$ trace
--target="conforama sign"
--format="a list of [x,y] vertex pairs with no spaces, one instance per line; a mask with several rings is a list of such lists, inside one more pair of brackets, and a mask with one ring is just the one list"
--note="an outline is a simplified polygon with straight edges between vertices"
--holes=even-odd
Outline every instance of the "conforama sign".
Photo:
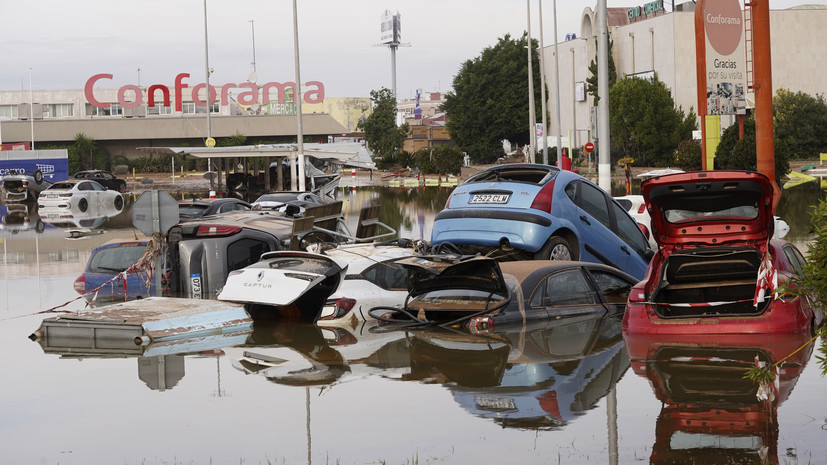
[[[149,107],[154,107],[160,97],[163,106],[171,107],[173,98],[175,111],[182,111],[183,96],[186,89],[190,87],[185,81],[190,77],[190,73],[180,73],[176,76],[173,89],[161,84],[153,84],[146,89],[146,103],[143,89],[135,85],[125,85],[119,88],[117,94],[117,102],[125,108],[133,108],[145,103]],[[218,100],[220,91],[220,105],[227,105],[229,101],[229,94],[234,89],[241,89],[236,98],[237,102],[242,105],[260,104],[265,105],[269,104],[271,93],[275,91],[279,104],[286,103],[286,88],[295,88],[295,82],[278,83],[270,82],[259,86],[255,83],[244,82],[239,84],[233,83],[227,83],[217,89],[213,85],[209,86],[209,103],[213,104]],[[99,102],[94,96],[93,89],[98,81],[114,78],[112,74],[97,74],[88,79],[84,88],[85,97],[92,106],[103,108],[111,107],[109,102]],[[303,87],[303,100],[307,103],[321,103],[324,99],[324,85],[318,81],[308,81]],[[198,93],[207,86],[204,82],[191,87],[190,96],[193,103],[199,106],[207,106],[207,102],[202,101]],[[134,96],[132,100],[126,100],[127,92],[131,92]]]

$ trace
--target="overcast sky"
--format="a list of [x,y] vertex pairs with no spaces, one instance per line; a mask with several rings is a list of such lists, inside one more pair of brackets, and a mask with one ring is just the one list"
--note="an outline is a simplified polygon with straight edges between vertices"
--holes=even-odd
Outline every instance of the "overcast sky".
[[[117,88],[126,84],[171,84],[178,73],[190,73],[189,86],[205,81],[204,0],[144,0],[140,1],[84,0],[0,0],[0,57],[0,91],[30,89],[41,89],[81,89],[90,76],[100,73],[114,74],[113,80],[100,82],[98,87]],[[410,98],[418,87],[426,91],[449,91],[454,76],[464,61],[475,57],[506,34],[519,38],[527,26],[527,1],[521,0],[297,0],[301,80],[323,82],[327,97],[368,97],[372,89],[391,88],[391,50],[377,45],[380,39],[380,20],[384,10],[401,13],[402,41],[411,45],[397,50],[397,83],[399,98]],[[209,64],[214,70],[210,84],[246,81],[253,69],[253,45],[259,83],[295,80],[292,0],[207,0]],[[596,1],[558,0],[557,5],[558,37],[578,32],[583,8],[595,8]],[[543,38],[546,45],[554,43],[554,1],[543,0]],[[826,4],[827,0],[770,0],[770,8],[777,9],[805,3]],[[538,0],[531,0],[532,36],[540,40]],[[610,7],[644,5],[648,0],[626,1],[607,0]],[[663,1],[668,11],[673,1]]]

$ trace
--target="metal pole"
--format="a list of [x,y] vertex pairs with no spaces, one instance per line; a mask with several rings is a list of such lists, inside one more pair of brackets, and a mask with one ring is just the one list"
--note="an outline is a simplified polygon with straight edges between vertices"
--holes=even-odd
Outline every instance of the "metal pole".
[[[293,0],[293,17],[294,39],[294,53],[295,65],[296,85],[294,94],[294,98],[297,108],[297,130],[298,152],[298,187],[299,191],[304,191],[306,187],[305,184],[305,161],[303,149],[302,112],[302,100],[299,59],[298,24],[297,15],[296,0]],[[291,178],[295,178],[295,170],[291,170]],[[295,181],[291,183],[295,187]]]
[[527,45],[528,67],[528,80],[529,102],[529,120],[530,128],[528,163],[534,163],[536,148],[535,150],[536,142],[535,128],[536,122],[534,97],[533,78],[533,66],[532,62],[533,54],[531,38],[530,0],[527,0]]
[[[207,0],[204,0],[204,26],[205,58],[205,78],[207,97],[206,95],[207,111],[207,139],[211,138],[211,122],[210,115],[211,111],[210,90],[210,83],[209,79],[210,75],[208,45],[208,34],[207,11]],[[211,171],[211,157],[208,157],[208,164],[207,171]],[[221,183],[220,173],[219,176],[219,187]]]
[[559,59],[558,46],[557,15],[556,0],[553,1],[554,10],[554,31],[555,43],[554,47],[555,51],[555,61],[554,65],[555,71],[555,92],[556,114],[557,136],[557,166],[561,168],[563,167],[562,160],[562,144],[561,135],[562,129],[560,105],[560,90]]
[[32,68],[29,68],[30,82],[30,113],[29,115],[31,131],[31,150],[35,150],[34,139],[34,125],[33,102],[32,78]]
[[598,46],[598,135],[598,178],[599,186],[607,192],[611,192],[610,151],[609,120],[608,55],[608,37],[606,0],[598,0],[597,20],[599,37]]
[[543,164],[549,164],[548,153],[548,136],[547,113],[547,99],[545,73],[543,27],[542,4],[542,0],[539,0],[539,17],[540,31],[539,35],[540,39],[540,46],[539,61],[541,69],[541,107],[542,115],[541,119],[543,128]]
[[774,153],[774,128],[773,124],[771,52],[769,6],[764,2],[751,2],[750,7],[753,14],[754,36],[755,37],[753,50],[755,91],[755,120],[757,163],[757,170],[769,177],[774,189],[772,210],[774,213],[781,196],[781,192],[776,182],[775,158]]
[[252,44],[253,58],[252,62],[253,70],[254,74],[256,72],[255,43],[254,21],[255,20],[248,20],[251,24],[252,36]]

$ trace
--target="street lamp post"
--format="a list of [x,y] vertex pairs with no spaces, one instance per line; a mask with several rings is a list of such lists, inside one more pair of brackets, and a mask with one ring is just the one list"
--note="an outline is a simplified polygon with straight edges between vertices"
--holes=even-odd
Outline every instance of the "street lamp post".
[[255,38],[254,23],[254,19],[253,21],[252,19],[248,21],[251,23],[252,37],[252,46],[253,58],[252,60],[253,72],[256,73],[256,68],[255,47]]

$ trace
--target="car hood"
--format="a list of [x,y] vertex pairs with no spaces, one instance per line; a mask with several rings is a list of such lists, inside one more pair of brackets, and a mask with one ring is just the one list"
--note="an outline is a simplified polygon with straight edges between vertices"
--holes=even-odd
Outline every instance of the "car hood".
[[751,246],[762,250],[773,233],[772,196],[772,184],[768,177],[760,173],[741,171],[706,171],[683,173],[657,177],[644,181],[640,187],[650,214],[653,233],[658,244],[667,250],[685,247],[717,245]]
[[418,256],[400,260],[399,264],[404,266],[409,272],[409,293],[412,298],[429,292],[445,290],[474,290],[487,292],[503,296],[507,296],[509,292],[499,265],[495,260],[485,257],[475,257],[467,259],[449,258],[438,256]]

